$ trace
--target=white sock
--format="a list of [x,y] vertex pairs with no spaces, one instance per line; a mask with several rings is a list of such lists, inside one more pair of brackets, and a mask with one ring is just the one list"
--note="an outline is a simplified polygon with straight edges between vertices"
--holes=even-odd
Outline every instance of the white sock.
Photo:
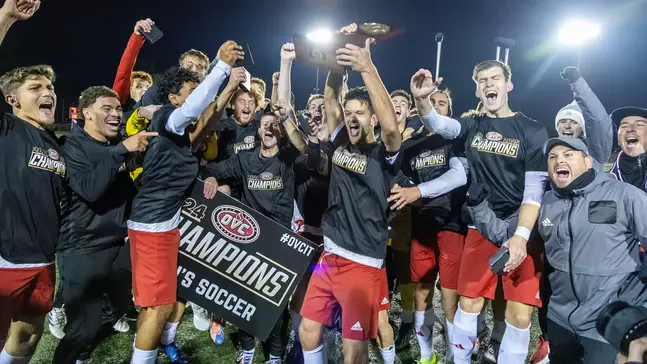
[[454,320],[454,326],[451,340],[453,344],[452,349],[454,356],[454,360],[456,364],[467,364],[471,363],[471,356],[477,336],[477,329],[478,313],[468,313],[462,310],[459,305]]
[[269,361],[273,364],[281,364],[281,358],[270,354],[269,357]]
[[486,315],[486,310],[485,308],[478,314],[477,332],[479,335],[484,331],[482,330],[487,330]]
[[31,361],[31,356],[21,357],[13,356],[7,353],[5,349],[4,348],[0,354],[0,364],[27,364]]
[[161,343],[164,345],[169,345],[169,344],[174,342],[176,334],[176,331],[179,324],[179,322],[174,323],[168,322],[166,322],[165,325],[161,338]]
[[497,341],[500,344],[505,333],[506,325],[505,321],[493,320],[493,330],[491,336],[491,340]]
[[401,315],[402,323],[413,323],[414,321],[414,311],[408,310],[403,310]]
[[244,364],[248,364],[252,363],[255,351],[255,349],[251,349],[253,350],[244,350],[243,353],[243,358],[242,363]]
[[291,310],[290,313],[292,323],[294,332],[295,332],[295,340],[300,343],[299,334],[299,328],[301,321],[302,317],[298,312]]
[[446,344],[447,348],[446,353],[446,361],[449,362],[453,361],[453,350],[450,349],[453,347],[451,340],[452,340],[452,336],[454,329],[454,325],[446,319]]
[[379,348],[380,350],[381,355],[383,359],[383,363],[386,364],[394,364],[395,360],[395,349],[394,345],[392,345],[386,348]]
[[84,364],[84,360],[77,360],[75,364]]
[[421,358],[431,358],[433,355],[433,345],[432,334],[433,324],[429,325],[429,321],[433,322],[433,308],[426,311],[416,311],[414,323],[415,323],[416,337],[420,347],[420,352]]
[[506,324],[507,326],[501,342],[498,359],[498,363],[509,364],[524,363],[528,354],[530,339],[530,325],[524,329],[517,328],[509,324],[506,319]]
[[323,344],[323,342],[319,347],[311,351],[303,350],[304,363],[313,364],[328,364],[327,358],[327,354]]
[[150,350],[142,350],[135,348],[131,360],[131,364],[155,364],[157,357],[158,349]]

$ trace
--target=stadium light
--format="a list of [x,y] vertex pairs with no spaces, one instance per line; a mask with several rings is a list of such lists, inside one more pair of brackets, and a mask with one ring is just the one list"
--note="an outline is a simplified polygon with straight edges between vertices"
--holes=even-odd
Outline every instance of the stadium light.
[[564,24],[558,34],[558,38],[561,43],[565,45],[580,46],[589,41],[597,38],[600,33],[600,26],[599,24],[579,19],[574,19]]
[[325,29],[321,29],[314,31],[307,34],[306,37],[313,42],[318,43],[327,43],[331,41],[333,37],[333,33],[329,30]]

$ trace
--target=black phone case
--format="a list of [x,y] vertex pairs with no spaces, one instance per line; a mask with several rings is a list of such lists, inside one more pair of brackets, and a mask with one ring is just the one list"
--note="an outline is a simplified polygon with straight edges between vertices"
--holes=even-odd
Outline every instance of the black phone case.
[[142,31],[143,36],[152,44],[159,40],[159,39],[163,37],[163,33],[154,23],[151,28],[151,32],[147,33]]
[[241,46],[244,53],[244,59],[242,60],[237,60],[235,63],[234,67],[244,67],[248,68],[252,66],[254,66],[254,62],[252,54],[248,44],[246,43],[236,43],[240,46]]
[[510,257],[508,247],[502,247],[487,261],[491,267],[491,271],[496,274],[501,275],[507,275],[503,271],[504,266],[508,261]]

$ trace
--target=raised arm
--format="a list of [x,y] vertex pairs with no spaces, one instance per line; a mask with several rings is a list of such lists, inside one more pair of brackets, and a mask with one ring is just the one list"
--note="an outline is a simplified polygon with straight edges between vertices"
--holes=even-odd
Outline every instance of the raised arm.
[[457,120],[438,114],[431,103],[430,98],[431,94],[436,91],[438,87],[442,82],[442,78],[437,79],[434,83],[433,76],[429,70],[421,69],[413,75],[411,79],[411,91],[414,98],[417,110],[426,129],[431,132],[438,134],[444,138],[449,139],[453,139],[460,135],[461,129],[461,124]]
[[31,1],[23,0],[5,0],[4,4],[0,10],[0,45],[1,45],[9,29],[16,21],[25,20],[31,18],[40,7],[40,0]]
[[279,82],[280,72],[274,72],[273,76],[272,77],[272,83],[271,100],[271,104],[276,104],[278,101],[279,97],[278,88]]
[[145,41],[142,32],[151,32],[151,26],[155,23],[150,19],[137,21],[133,32],[128,42],[119,64],[113,85],[113,89],[119,96],[120,102],[123,104],[127,102],[130,96],[130,83],[132,72],[136,62],[138,54]]
[[329,72],[326,81],[324,89],[324,101],[327,127],[330,135],[333,135],[338,126],[342,123],[342,114],[343,112],[341,104],[341,95],[343,83],[343,75]]
[[180,107],[173,111],[166,124],[166,131],[179,135],[183,135],[187,126],[201,115],[214,99],[223,81],[231,72],[232,67],[236,60],[243,57],[242,48],[232,41],[228,41],[221,47],[220,60],[217,64],[205,79],[191,94]]
[[337,63],[343,66],[351,67],[356,71],[360,73],[368,92],[376,116],[381,130],[382,141],[385,147],[388,152],[395,152],[399,150],[402,142],[402,138],[398,126],[397,119],[394,107],[390,97],[371,59],[370,46],[373,39],[366,39],[365,44],[363,48],[352,44],[347,44],[345,48],[337,49]]

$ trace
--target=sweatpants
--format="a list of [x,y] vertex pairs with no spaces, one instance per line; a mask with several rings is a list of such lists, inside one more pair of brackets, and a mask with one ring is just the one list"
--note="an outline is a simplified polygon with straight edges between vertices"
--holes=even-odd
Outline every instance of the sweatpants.
[[614,364],[616,361],[617,352],[610,344],[584,337],[578,335],[549,319],[546,324],[548,329],[550,352],[549,358],[551,363],[566,364]]
[[554,269],[550,265],[547,259],[543,262],[545,262],[544,274],[542,276],[541,294],[542,302],[542,307],[538,308],[538,320],[540,329],[542,334],[546,340],[550,341],[547,331],[547,325],[548,317],[547,319],[548,307],[552,291],[548,277],[552,273]]
[[[283,357],[284,351],[287,344],[287,330],[288,328],[286,324],[288,321],[289,313],[286,309],[280,316],[267,339],[263,344],[263,348],[266,358],[269,357],[268,354],[278,357]],[[239,336],[242,349],[249,352],[255,348],[255,337],[242,330],[239,330]]]
[[[83,254],[58,254],[58,260],[59,278],[62,283],[62,300],[65,307],[67,322],[64,331],[65,335],[55,350],[53,364],[73,364],[78,360],[88,359],[96,346],[100,343],[104,336],[99,334],[102,327],[109,331],[116,321],[125,311],[131,299],[132,278],[130,271],[130,253],[129,244]],[[111,311],[109,315],[104,314],[105,306],[104,294],[109,296]]]

